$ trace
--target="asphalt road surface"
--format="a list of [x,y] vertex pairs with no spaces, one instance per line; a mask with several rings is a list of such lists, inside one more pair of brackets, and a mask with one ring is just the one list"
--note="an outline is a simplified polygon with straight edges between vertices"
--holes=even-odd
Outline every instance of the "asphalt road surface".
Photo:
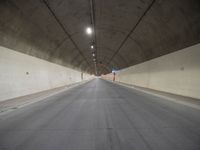
[[96,79],[82,85],[56,95],[50,97],[44,100],[16,110],[0,116],[0,150],[200,150],[200,110],[189,107],[136,91],[100,79]]

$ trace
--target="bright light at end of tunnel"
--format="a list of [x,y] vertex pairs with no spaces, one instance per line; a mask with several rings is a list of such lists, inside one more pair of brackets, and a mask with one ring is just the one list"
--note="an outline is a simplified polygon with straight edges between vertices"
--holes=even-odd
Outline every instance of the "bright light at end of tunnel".
[[92,33],[92,28],[91,27],[87,27],[86,29],[86,33],[89,35],[93,34]]

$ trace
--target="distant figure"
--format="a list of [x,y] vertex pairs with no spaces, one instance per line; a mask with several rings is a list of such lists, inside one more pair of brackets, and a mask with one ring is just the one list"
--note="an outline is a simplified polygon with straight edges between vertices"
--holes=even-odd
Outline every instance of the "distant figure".
[[115,81],[115,77],[116,73],[114,71],[113,73],[113,83]]

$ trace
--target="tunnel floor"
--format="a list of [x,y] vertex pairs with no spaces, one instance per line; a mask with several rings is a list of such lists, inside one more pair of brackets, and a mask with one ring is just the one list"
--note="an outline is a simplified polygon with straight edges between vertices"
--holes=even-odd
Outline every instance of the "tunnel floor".
[[200,110],[172,102],[137,91],[99,79],[95,79],[82,85],[56,95],[50,97],[44,100],[30,105],[0,116],[0,150],[137,150],[200,150]]

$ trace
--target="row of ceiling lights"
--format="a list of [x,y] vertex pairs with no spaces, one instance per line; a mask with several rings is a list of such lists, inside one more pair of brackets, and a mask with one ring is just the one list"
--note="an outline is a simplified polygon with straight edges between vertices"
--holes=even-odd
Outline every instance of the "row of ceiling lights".
[[[92,51],[92,56],[94,64],[96,65],[96,57],[95,44],[93,41],[90,46],[90,47]],[[86,29],[86,33],[89,35],[92,35],[93,33],[93,29],[91,27],[87,27]]]

